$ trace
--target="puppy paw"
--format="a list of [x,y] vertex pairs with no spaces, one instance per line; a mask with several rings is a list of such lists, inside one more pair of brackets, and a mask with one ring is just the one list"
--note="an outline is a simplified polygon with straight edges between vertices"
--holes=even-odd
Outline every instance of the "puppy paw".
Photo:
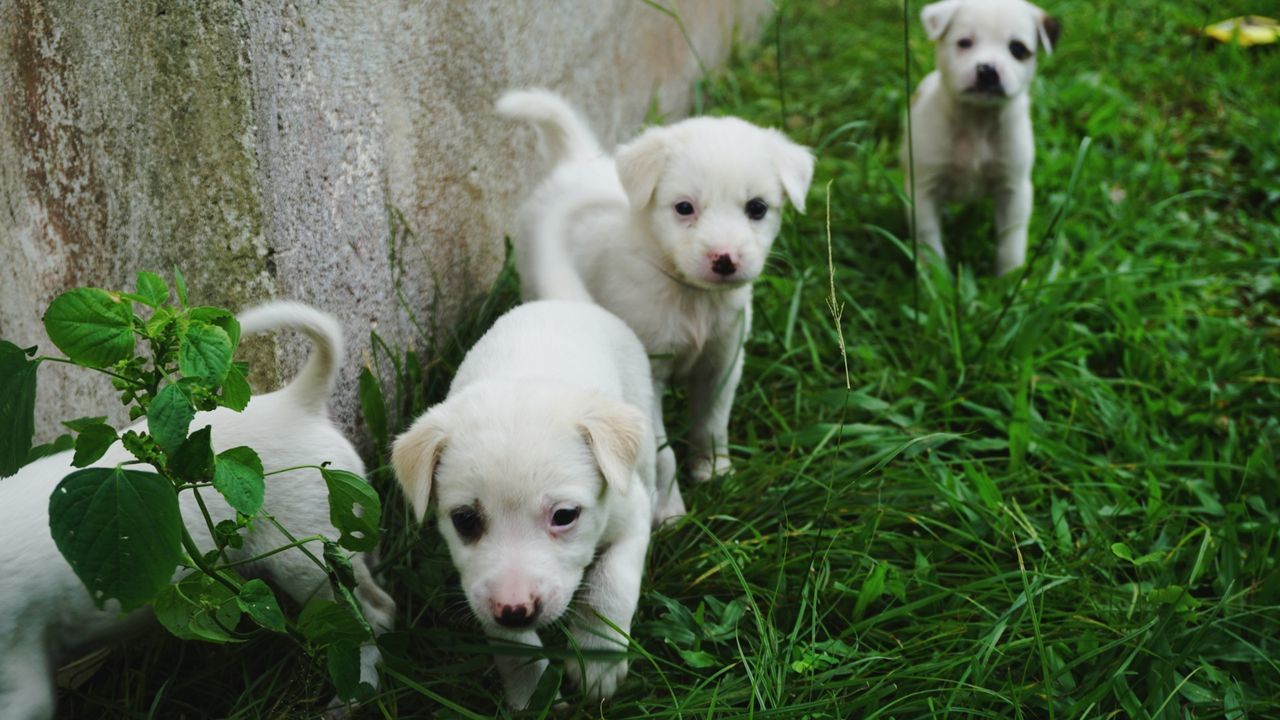
[[733,473],[733,468],[729,456],[717,455],[713,459],[704,457],[696,460],[691,470],[691,477],[696,482],[705,482],[715,477],[724,477]]
[[670,446],[662,448],[657,454],[656,463],[656,485],[660,488],[674,486],[677,470],[676,458],[673,450]]
[[667,522],[686,515],[687,511],[678,487],[673,485],[669,494],[658,502],[654,510],[653,523],[654,528],[659,527]]
[[628,673],[628,662],[624,660],[618,661],[593,661],[570,658],[566,661],[565,674],[570,683],[581,691],[586,699],[592,701],[600,701],[610,699],[615,693]]

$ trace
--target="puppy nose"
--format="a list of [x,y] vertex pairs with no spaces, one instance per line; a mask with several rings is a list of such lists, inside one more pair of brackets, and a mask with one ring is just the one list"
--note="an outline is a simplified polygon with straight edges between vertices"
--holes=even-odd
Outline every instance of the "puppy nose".
[[989,64],[979,64],[976,69],[977,77],[976,75],[977,83],[980,87],[999,87],[999,76],[998,72],[994,66]]
[[500,625],[510,628],[520,628],[527,627],[536,621],[541,612],[541,601],[535,600],[531,609],[528,604],[519,604],[515,605],[503,604],[499,607],[495,602],[492,607],[495,621]]
[[723,276],[728,276],[736,273],[736,265],[729,254],[719,254],[714,259],[712,263],[712,270],[717,274]]

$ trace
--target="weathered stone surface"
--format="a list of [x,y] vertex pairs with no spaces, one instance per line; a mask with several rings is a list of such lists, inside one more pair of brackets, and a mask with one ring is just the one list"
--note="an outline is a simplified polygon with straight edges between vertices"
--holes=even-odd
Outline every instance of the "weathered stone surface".
[[[507,87],[538,85],[559,89],[582,107],[608,143],[630,135],[653,104],[670,116],[683,113],[701,61],[712,65],[724,58],[735,39],[754,35],[769,5],[765,0],[688,0],[660,4],[680,15],[698,58],[674,18],[639,0],[419,2],[312,2],[0,0],[0,337],[49,348],[38,318],[54,295],[71,286],[129,287],[137,270],[181,267],[198,302],[239,308],[270,297],[299,298],[334,312],[345,324],[351,352],[334,409],[347,427],[358,428],[355,382],[371,328],[401,348],[416,341],[410,313],[427,329],[447,327],[463,300],[487,288],[500,268],[506,228],[516,202],[543,171],[528,129],[509,126],[492,114],[493,100]],[[105,411],[114,401],[100,377],[73,369],[45,366],[37,422],[42,440],[56,434],[58,419]],[[307,350],[304,340],[286,338],[252,345],[257,384],[264,391],[293,372]]]

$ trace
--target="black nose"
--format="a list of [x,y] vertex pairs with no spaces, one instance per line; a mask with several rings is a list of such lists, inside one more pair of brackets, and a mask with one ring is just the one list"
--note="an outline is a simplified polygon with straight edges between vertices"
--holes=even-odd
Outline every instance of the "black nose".
[[989,64],[979,64],[976,69],[976,74],[977,86],[981,88],[1000,88],[1000,80],[998,72],[994,66]]
[[531,613],[527,605],[503,605],[500,612],[494,616],[497,623],[507,628],[520,628],[527,627],[533,623],[540,614],[541,608],[540,602],[535,602]]
[[715,258],[712,264],[712,270],[717,274],[723,276],[728,276],[733,274],[736,270],[736,265],[728,254],[721,254]]

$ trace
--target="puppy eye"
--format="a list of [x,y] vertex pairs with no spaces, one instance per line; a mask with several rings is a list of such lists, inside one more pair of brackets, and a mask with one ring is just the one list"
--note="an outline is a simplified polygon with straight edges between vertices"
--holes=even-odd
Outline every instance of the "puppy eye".
[[553,527],[563,529],[573,524],[580,515],[581,509],[577,507],[572,507],[568,508],[562,508],[554,511],[551,520]]
[[463,507],[453,510],[450,514],[450,518],[455,529],[462,538],[471,541],[478,539],[483,534],[484,526],[483,518],[475,509],[468,507]]
[[1030,57],[1031,53],[1025,44],[1020,41],[1014,40],[1009,45],[1009,49],[1014,58],[1021,61]]
[[968,38],[962,38],[957,42],[957,46],[962,49],[968,49],[972,47],[973,43],[972,39]]
[[761,198],[753,198],[746,203],[745,211],[747,215],[751,220],[759,220],[765,217],[769,209],[767,204]]
[[682,201],[675,203],[674,208],[677,214],[681,216],[692,216],[696,211],[694,205],[688,201]]

